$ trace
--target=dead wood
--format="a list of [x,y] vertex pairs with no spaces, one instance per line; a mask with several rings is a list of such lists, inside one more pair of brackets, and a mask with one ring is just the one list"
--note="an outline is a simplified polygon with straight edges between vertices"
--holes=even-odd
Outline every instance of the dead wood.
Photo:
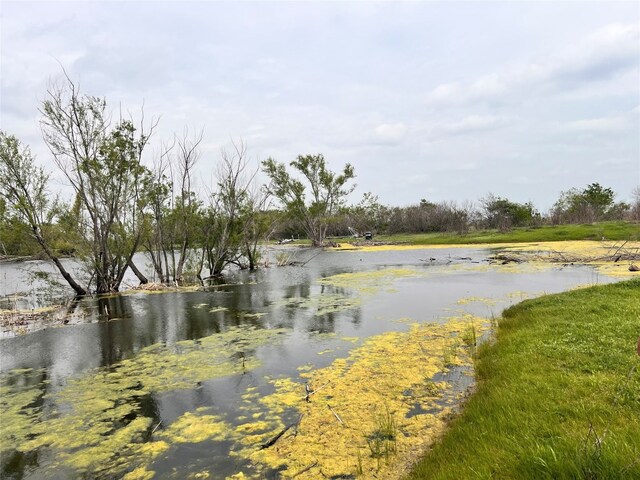
[[294,422],[286,426],[281,430],[274,436],[269,440],[261,445],[260,444],[259,450],[265,449],[270,447],[274,445],[287,431],[294,427],[298,428],[297,427],[302,419],[303,415],[302,413],[296,422]]

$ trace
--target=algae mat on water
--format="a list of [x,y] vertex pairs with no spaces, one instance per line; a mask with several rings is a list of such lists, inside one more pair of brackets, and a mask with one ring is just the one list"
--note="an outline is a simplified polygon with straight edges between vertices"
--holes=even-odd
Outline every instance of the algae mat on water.
[[[265,466],[254,478],[262,478],[267,470],[277,470],[282,478],[293,478],[304,474],[304,478],[399,478],[405,470],[441,433],[455,397],[465,390],[453,384],[464,374],[471,374],[472,357],[476,336],[489,327],[487,320],[469,316],[452,318],[441,324],[413,324],[407,332],[390,332],[370,338],[346,358],[337,359],[328,367],[300,374],[307,381],[306,385],[287,378],[273,379],[275,393],[262,397],[253,391],[246,394],[244,408],[248,418],[256,418],[245,423],[237,434],[247,434],[238,442],[242,446],[234,455],[250,458],[255,464]],[[286,413],[298,420],[286,426],[281,420]]]
[[59,390],[51,389],[46,379],[35,385],[24,385],[28,374],[37,380],[45,377],[42,371],[12,371],[0,377],[0,406],[2,418],[0,433],[0,450],[4,456],[14,451],[27,453],[34,452],[51,459],[46,471],[89,472],[93,478],[115,478],[151,460],[169,448],[170,443],[199,442],[209,438],[217,439],[221,436],[220,417],[188,413],[157,435],[161,440],[146,443],[154,426],[154,419],[141,415],[141,403],[145,397],[170,390],[195,387],[197,382],[255,369],[260,363],[253,353],[257,347],[277,341],[286,330],[268,330],[249,327],[235,327],[224,332],[197,340],[181,341],[172,345],[156,344],[143,349],[135,356],[110,367],[89,372],[70,380]]

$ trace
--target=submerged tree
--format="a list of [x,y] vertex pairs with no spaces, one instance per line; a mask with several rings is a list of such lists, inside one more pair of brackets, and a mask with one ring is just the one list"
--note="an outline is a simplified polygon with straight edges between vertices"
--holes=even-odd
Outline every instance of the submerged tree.
[[142,125],[139,131],[130,120],[121,120],[112,128],[104,99],[86,95],[81,95],[76,85],[66,76],[66,83],[51,88],[41,110],[42,116],[41,125],[44,139],[52,154],[55,162],[74,190],[80,203],[82,212],[82,228],[86,251],[79,252],[89,270],[90,283],[95,283],[95,293],[105,293],[117,291],[139,245],[142,231],[142,212],[145,207],[144,202],[147,197],[144,193],[151,183],[151,173],[141,164],[142,154],[149,138]]
[[329,219],[344,202],[346,198],[356,186],[346,187],[347,183],[355,177],[354,170],[350,164],[345,165],[341,173],[337,174],[327,169],[323,154],[313,155],[298,156],[296,160],[290,162],[290,166],[303,176],[307,183],[310,191],[307,196],[305,184],[291,175],[285,165],[270,158],[263,162],[263,170],[271,180],[267,191],[279,200],[284,206],[288,215],[300,221],[313,246],[323,246],[326,235]]
[[205,224],[205,235],[203,251],[210,275],[219,275],[229,264],[234,264],[241,268],[255,269],[259,258],[258,243],[265,235],[269,227],[261,213],[266,201],[266,195],[255,183],[256,171],[250,171],[246,145],[241,141],[232,143],[232,150],[223,149],[216,174],[216,191],[212,193]]
[[0,194],[6,202],[29,226],[33,236],[47,256],[55,265],[63,277],[78,295],[85,295],[87,290],[78,283],[74,279],[62,264],[52,248],[47,234],[54,214],[54,202],[50,201],[47,189],[49,177],[41,167],[35,165],[33,157],[28,147],[24,147],[15,136],[0,131]]

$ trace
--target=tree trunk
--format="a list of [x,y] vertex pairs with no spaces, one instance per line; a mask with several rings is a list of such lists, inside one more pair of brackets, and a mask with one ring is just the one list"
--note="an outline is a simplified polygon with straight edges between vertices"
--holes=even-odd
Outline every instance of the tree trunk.
[[139,280],[141,285],[143,284],[147,284],[148,283],[148,279],[142,274],[136,266],[131,259],[129,259],[128,264],[128,265]]
[[75,291],[77,296],[83,296],[87,294],[86,290],[76,282],[66,270],[59,260],[48,247],[48,246],[42,237],[39,233],[36,228],[33,228],[34,234],[36,239],[43,249],[45,253],[52,261],[56,266],[63,277],[74,291]]

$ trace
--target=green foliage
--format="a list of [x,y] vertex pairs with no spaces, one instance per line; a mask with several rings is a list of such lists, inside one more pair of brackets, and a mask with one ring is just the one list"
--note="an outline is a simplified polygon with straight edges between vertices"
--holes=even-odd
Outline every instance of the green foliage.
[[409,234],[377,235],[376,239],[383,242],[400,243],[416,245],[506,243],[521,242],[580,240],[600,240],[604,237],[608,240],[640,240],[640,229],[637,223],[618,221],[581,225],[547,225],[539,227],[529,228],[525,227],[515,228],[508,232],[501,232],[497,230],[481,230],[462,235],[443,233]]
[[529,226],[533,224],[535,219],[539,218],[539,214],[535,209],[532,203],[519,204],[506,199],[489,194],[482,202],[485,213],[486,224],[490,228],[496,228],[502,231],[509,231],[512,227],[523,226]]
[[109,113],[104,99],[80,94],[74,83],[67,77],[65,85],[50,88],[41,110],[43,115],[41,123],[44,138],[58,166],[75,191],[77,204],[62,221],[67,224],[77,222],[70,233],[81,240],[77,243],[83,247],[76,252],[84,262],[88,274],[95,282],[93,289],[97,294],[118,291],[121,282],[140,241],[144,224],[143,211],[149,196],[146,192],[152,185],[151,173],[141,164],[142,153],[149,138],[143,130],[138,131],[131,120],[121,120],[112,128],[109,124]]
[[640,312],[640,279],[627,282],[590,288],[528,300],[506,310],[497,330],[497,342],[480,346],[477,359],[478,389],[445,436],[415,468],[408,478],[456,479],[460,478],[587,479],[613,479],[640,478],[640,358],[636,353]]
[[610,219],[621,219],[630,206],[623,202],[616,204],[614,200],[616,195],[611,188],[606,188],[597,183],[593,183],[581,190],[575,188],[561,193],[561,195],[552,208],[552,218],[555,223],[566,223],[589,222]]
[[300,221],[313,246],[321,246],[324,242],[330,217],[342,206],[348,194],[353,191],[354,186],[347,188],[346,184],[355,177],[354,168],[349,164],[345,165],[341,173],[337,174],[327,169],[323,154],[313,155],[299,156],[289,164],[296,171],[303,176],[309,188],[308,193],[303,182],[293,177],[287,170],[286,166],[270,158],[262,162],[263,170],[268,176],[270,180],[268,191],[282,203],[288,215]]

